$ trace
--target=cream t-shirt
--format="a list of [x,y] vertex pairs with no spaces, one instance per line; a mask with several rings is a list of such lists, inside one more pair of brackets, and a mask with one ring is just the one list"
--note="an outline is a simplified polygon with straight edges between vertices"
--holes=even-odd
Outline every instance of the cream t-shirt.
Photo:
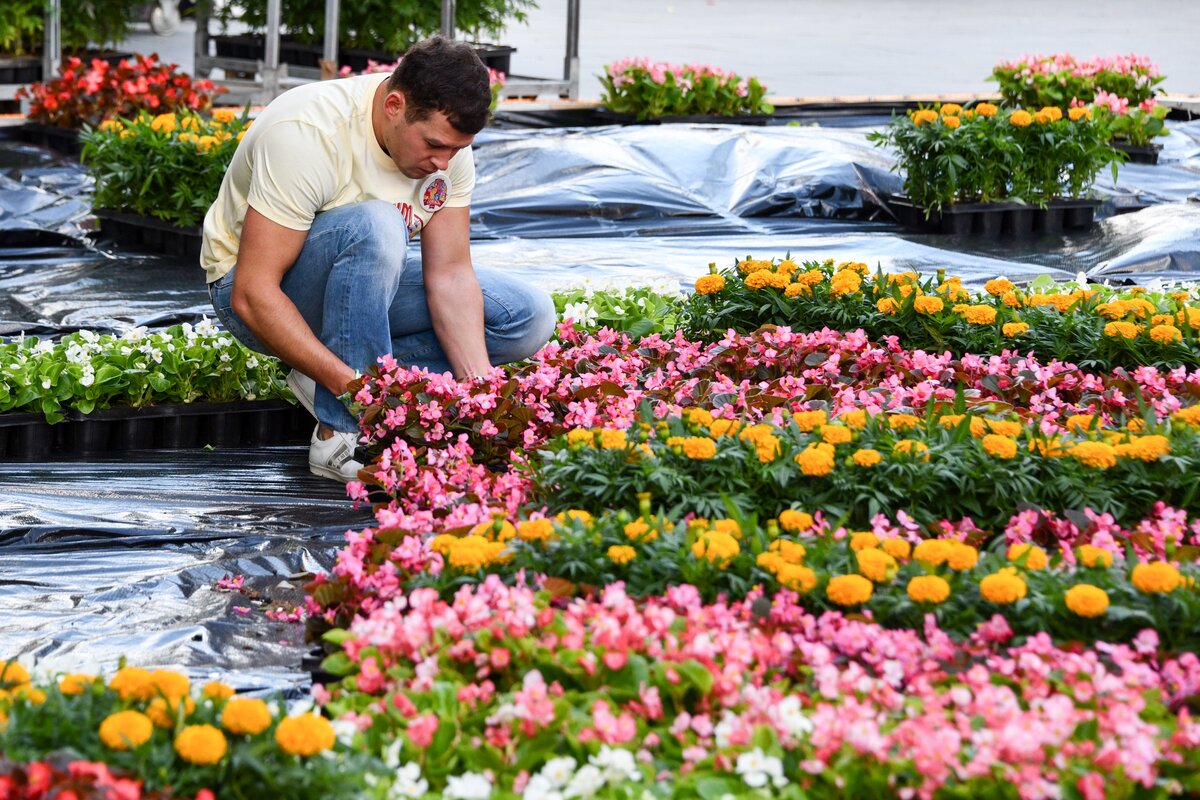
[[408,179],[378,145],[371,123],[371,107],[376,88],[390,76],[383,73],[306,84],[289,90],[268,105],[245,134],[224,177],[217,198],[205,216],[201,260],[208,283],[218,280],[235,266],[243,223],[249,206],[278,224],[293,230],[308,231],[317,212],[368,200],[384,200],[398,206],[397,222],[408,226],[410,236],[416,236],[438,208],[468,206],[476,177],[471,149],[467,147],[455,154],[445,170],[421,179]]

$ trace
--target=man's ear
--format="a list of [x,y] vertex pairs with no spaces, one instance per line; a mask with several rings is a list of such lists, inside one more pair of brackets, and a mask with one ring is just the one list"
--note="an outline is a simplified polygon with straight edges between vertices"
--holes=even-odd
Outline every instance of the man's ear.
[[407,99],[403,92],[398,90],[390,90],[385,96],[385,102],[384,107],[386,115],[390,119],[394,118],[398,115],[403,115],[407,104]]

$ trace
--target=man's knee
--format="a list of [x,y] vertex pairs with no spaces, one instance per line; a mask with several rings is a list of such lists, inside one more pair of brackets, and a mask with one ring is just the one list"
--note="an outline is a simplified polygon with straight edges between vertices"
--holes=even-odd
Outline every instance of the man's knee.
[[390,265],[398,269],[403,269],[409,240],[408,231],[403,215],[393,204],[379,200],[371,200],[345,207],[353,216],[352,228],[353,234],[349,245],[355,249],[368,252],[379,266]]
[[489,326],[487,334],[489,352],[494,363],[506,363],[530,357],[543,347],[554,332],[557,316],[552,298],[548,293],[532,285],[514,281],[505,290],[505,304],[509,310],[504,322]]

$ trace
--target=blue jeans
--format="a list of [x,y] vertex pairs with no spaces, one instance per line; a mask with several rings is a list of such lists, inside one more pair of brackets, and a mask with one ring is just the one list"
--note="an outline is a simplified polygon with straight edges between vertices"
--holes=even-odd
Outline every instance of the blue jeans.
[[[366,201],[317,214],[297,261],[282,279],[281,286],[320,341],[349,366],[363,374],[381,355],[391,354],[400,364],[444,372],[452,370],[433,329],[420,264],[407,261],[408,231],[398,208],[384,201]],[[497,270],[476,269],[484,303],[484,334],[489,359],[494,366],[533,356],[548,340],[557,320],[552,300],[547,293]],[[209,293],[217,316],[227,330],[253,351],[272,355],[230,307],[234,275],[233,271],[209,285]],[[358,431],[357,421],[329,390],[318,384],[314,403],[319,421],[337,431]]]

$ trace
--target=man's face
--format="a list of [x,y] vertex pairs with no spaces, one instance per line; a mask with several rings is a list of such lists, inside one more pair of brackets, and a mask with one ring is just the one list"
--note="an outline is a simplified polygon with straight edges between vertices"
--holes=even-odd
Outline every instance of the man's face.
[[475,135],[460,132],[451,125],[443,112],[435,111],[426,118],[410,122],[406,121],[402,102],[386,123],[384,146],[389,156],[405,176],[414,179],[421,179],[439,170],[446,171],[450,159],[462,149],[471,145]]

